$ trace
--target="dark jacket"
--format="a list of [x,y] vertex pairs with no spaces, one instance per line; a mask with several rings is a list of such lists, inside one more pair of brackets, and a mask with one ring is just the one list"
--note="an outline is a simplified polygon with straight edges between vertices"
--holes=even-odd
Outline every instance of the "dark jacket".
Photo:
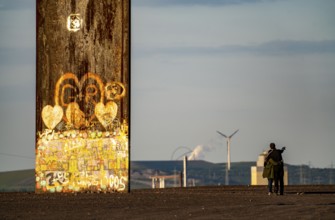
[[273,179],[274,177],[274,166],[278,165],[278,163],[274,161],[274,160],[270,158],[267,162],[265,166],[264,167],[263,172],[262,174],[263,178]]
[[[278,149],[272,149],[268,151],[268,154],[265,159],[265,165],[264,170],[266,170],[266,165],[267,167],[271,160],[272,162],[273,160],[271,170],[272,168],[274,178],[278,178],[283,176],[284,174],[284,165],[283,161],[282,154],[285,149],[286,148],[284,148],[280,150]],[[268,179],[269,178],[273,177],[272,176],[270,172]]]
[[283,148],[282,150],[276,149],[272,149],[268,151],[268,154],[265,159],[265,166],[270,159],[271,159],[275,162],[279,164],[277,165],[283,165],[283,161],[282,154],[284,150]]

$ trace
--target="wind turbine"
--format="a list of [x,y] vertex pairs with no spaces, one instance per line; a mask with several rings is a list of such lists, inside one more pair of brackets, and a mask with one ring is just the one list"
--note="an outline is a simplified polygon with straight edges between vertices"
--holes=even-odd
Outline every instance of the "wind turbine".
[[227,136],[221,132],[219,131],[217,131],[217,133],[226,138],[227,142],[227,168],[229,172],[230,168],[230,145],[231,139],[233,136],[234,135],[240,130],[238,128],[236,131],[229,136]]

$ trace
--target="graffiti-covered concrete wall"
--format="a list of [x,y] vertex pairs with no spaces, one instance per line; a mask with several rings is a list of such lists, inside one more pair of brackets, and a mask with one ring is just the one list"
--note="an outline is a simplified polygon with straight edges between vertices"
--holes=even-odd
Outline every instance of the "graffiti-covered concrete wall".
[[97,191],[109,192],[129,190],[129,84],[130,77],[129,70],[129,0],[59,0],[55,1],[43,0],[37,0],[37,55],[36,98],[36,192],[64,192]]

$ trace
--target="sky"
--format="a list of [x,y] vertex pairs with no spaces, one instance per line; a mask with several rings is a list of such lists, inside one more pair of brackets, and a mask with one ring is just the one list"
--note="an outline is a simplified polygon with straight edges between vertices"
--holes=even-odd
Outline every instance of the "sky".
[[[286,146],[286,150],[283,155],[285,162],[292,165],[308,165],[312,167],[330,168],[335,160],[335,1],[331,0],[143,0],[132,0],[131,13],[131,160],[179,160],[183,155],[215,163],[227,163],[227,149],[226,140],[215,131],[219,131],[228,136],[240,129],[231,139],[231,162],[256,161],[259,155],[273,142],[279,147]],[[0,171],[18,170],[34,168],[35,138],[35,62],[36,58],[35,47],[35,0],[0,0]]]

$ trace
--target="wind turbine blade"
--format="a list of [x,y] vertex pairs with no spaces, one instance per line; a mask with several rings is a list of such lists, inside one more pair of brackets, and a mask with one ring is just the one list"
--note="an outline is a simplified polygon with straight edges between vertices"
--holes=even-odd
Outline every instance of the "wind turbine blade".
[[217,133],[225,137],[226,138],[228,137],[224,134],[218,131],[217,132]]
[[235,135],[239,130],[238,128],[234,133],[229,136],[230,139],[233,135]]

